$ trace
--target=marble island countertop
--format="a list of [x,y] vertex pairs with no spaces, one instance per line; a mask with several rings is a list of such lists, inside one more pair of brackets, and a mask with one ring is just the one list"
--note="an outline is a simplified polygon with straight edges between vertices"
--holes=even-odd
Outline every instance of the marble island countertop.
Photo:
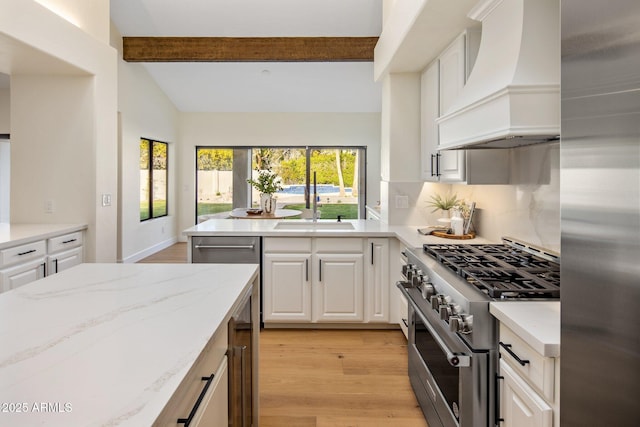
[[182,264],[82,264],[73,268],[0,295],[0,425],[25,426],[83,426],[106,425],[149,426],[154,422],[209,340],[224,321],[241,293],[257,277],[256,265]]
[[[492,243],[488,240],[480,237],[467,240],[447,239],[418,233],[417,229],[422,227],[407,225],[389,225],[383,222],[375,220],[343,220],[343,223],[349,223],[353,225],[353,229],[314,229],[311,220],[251,220],[211,219],[194,226],[183,231],[183,235],[190,236],[249,236],[292,237],[330,237],[341,236],[364,237],[395,237],[408,247],[420,247],[425,243],[433,244],[438,243]],[[278,224],[287,222],[305,223],[310,224],[308,229],[302,228],[293,230],[289,229],[278,229]],[[317,221],[322,224],[336,223],[336,220],[325,220]]]

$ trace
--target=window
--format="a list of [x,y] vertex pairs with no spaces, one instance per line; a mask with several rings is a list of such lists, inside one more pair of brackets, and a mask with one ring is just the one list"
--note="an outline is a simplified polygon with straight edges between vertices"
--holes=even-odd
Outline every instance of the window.
[[[323,219],[335,218],[339,215],[347,219],[364,218],[365,191],[365,178],[366,148],[360,147],[196,147],[196,222],[201,222],[213,214],[220,217],[234,208],[244,208],[259,205],[259,193],[247,183],[247,179],[256,177],[259,171],[269,168],[277,174],[283,188],[274,195],[278,208],[307,209],[312,207],[315,188],[318,199],[318,209]],[[314,174],[317,180],[314,187]]]
[[167,201],[168,187],[168,143],[160,142],[142,138],[140,142],[140,220],[143,221],[168,215]]

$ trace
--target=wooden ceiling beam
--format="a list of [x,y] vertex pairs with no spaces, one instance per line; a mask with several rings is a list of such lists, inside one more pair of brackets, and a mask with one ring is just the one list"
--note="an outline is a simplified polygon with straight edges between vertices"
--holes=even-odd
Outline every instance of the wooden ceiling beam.
[[374,48],[379,37],[123,37],[123,59],[129,62],[268,62],[272,61],[285,62],[350,62],[373,61]]

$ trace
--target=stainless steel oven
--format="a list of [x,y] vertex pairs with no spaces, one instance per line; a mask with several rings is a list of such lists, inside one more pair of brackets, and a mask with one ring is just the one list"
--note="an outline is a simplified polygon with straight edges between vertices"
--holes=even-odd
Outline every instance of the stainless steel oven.
[[408,297],[409,305],[409,341],[408,350],[409,374],[412,387],[421,405],[424,415],[431,427],[486,426],[490,425],[490,408],[489,397],[492,392],[491,382],[492,372],[491,358],[496,356],[490,351],[474,351],[467,346],[463,340],[443,326],[438,312],[426,307],[415,295]]
[[408,348],[409,376],[416,396],[430,427],[490,427],[495,425],[497,416],[496,376],[498,352],[496,322],[489,310],[489,303],[496,300],[553,299],[559,298],[559,257],[545,250],[505,237],[504,244],[467,245],[457,244],[426,245],[405,251],[407,262],[402,272],[405,279],[397,285],[407,298],[409,321],[409,343]]

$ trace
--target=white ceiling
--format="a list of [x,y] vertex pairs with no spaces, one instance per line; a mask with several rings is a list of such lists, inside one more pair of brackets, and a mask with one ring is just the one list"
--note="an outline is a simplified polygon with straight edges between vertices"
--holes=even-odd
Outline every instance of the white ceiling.
[[[143,65],[180,111],[197,112],[379,112],[381,107],[381,85],[373,81],[373,62],[345,63],[297,63],[269,62],[265,63],[144,63]],[[382,0],[182,0],[111,0],[111,19],[122,36],[206,36],[219,37],[332,36],[379,36],[381,31]]]

